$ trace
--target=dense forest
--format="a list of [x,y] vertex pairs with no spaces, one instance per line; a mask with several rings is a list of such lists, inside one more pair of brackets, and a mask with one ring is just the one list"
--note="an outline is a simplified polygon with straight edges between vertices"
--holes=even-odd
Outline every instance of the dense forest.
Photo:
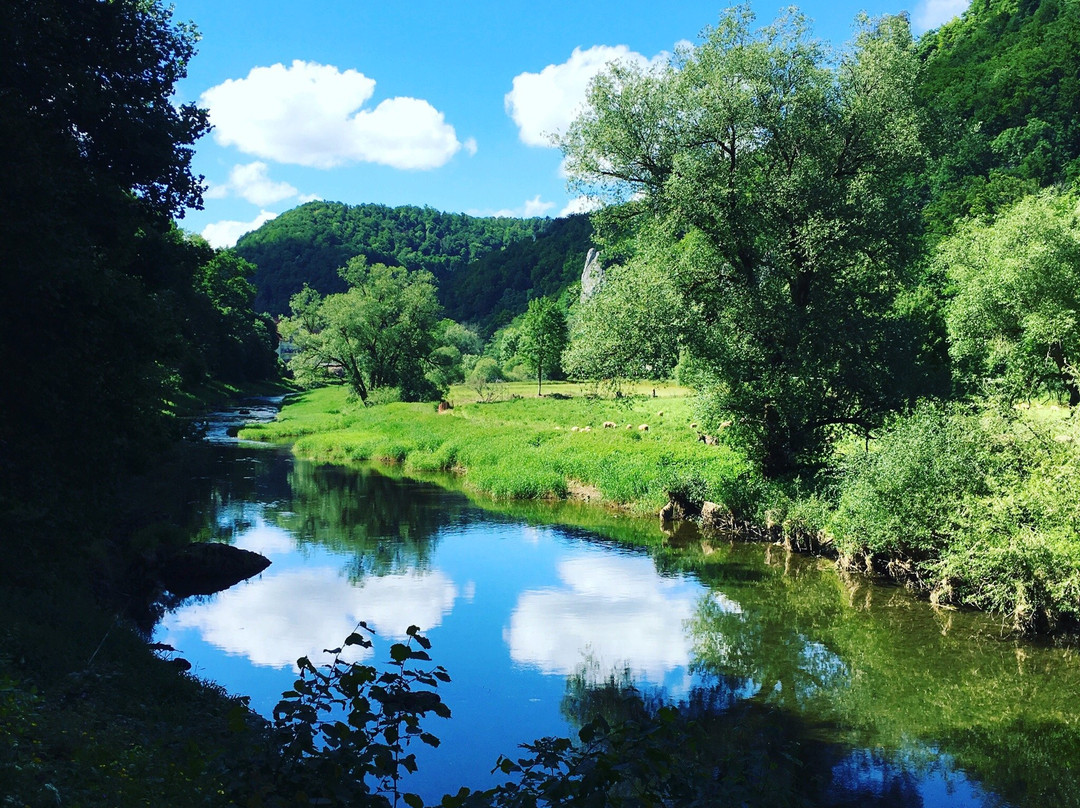
[[1077,54],[1080,50],[1080,5],[1073,0],[1032,1],[976,0],[963,15],[924,35],[917,44],[923,65],[920,92],[922,100],[939,118],[940,158],[930,174],[931,193],[926,213],[931,233],[946,233],[959,218],[987,215],[1041,186],[1074,181],[1080,176],[1080,124],[1075,113],[1080,107],[1080,77],[1077,70]]
[[277,315],[288,311],[288,299],[306,284],[323,293],[341,292],[345,288],[336,271],[356,255],[364,255],[369,262],[400,266],[411,270],[424,269],[440,277],[449,277],[482,256],[526,239],[534,239],[552,224],[549,219],[485,218],[412,206],[392,207],[374,204],[349,205],[315,201],[294,208],[241,238],[235,252],[259,267],[253,279],[258,291],[254,308]]
[[459,322],[473,324],[482,336],[487,337],[526,311],[530,299],[541,297],[559,297],[572,284],[580,280],[586,255],[591,244],[592,226],[588,216],[580,214],[553,221],[533,239],[516,242],[502,250],[489,253],[459,270],[440,279],[439,293],[448,317]]

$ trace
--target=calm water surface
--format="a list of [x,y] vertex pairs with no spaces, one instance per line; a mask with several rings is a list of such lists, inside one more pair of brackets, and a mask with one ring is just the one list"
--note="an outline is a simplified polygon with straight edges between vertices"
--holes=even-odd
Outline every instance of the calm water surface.
[[[382,662],[388,645],[416,623],[433,642],[432,656],[454,679],[440,691],[454,717],[427,725],[444,742],[438,750],[420,751],[420,773],[407,786],[431,800],[462,785],[481,787],[495,782],[489,772],[500,754],[513,754],[518,744],[546,735],[571,735],[590,714],[619,712],[603,694],[635,692],[635,704],[708,704],[720,733],[760,725],[771,740],[767,752],[804,797],[819,804],[917,806],[1080,805],[1080,668],[1075,651],[1003,639],[998,623],[982,616],[934,610],[900,590],[844,578],[823,563],[785,553],[779,548],[704,541],[693,533],[677,536],[653,552],[629,549],[615,539],[661,539],[660,526],[569,509],[517,506],[502,514],[479,508],[457,492],[364,469],[317,467],[276,450],[223,445],[215,451],[195,504],[203,520],[200,535],[262,553],[274,562],[262,575],[216,595],[186,602],[163,618],[154,639],[174,645],[200,675],[251,698],[252,707],[267,716],[291,682],[297,657],[325,658],[364,619],[381,638],[365,659]],[[590,529],[546,524],[555,518],[590,523]]]

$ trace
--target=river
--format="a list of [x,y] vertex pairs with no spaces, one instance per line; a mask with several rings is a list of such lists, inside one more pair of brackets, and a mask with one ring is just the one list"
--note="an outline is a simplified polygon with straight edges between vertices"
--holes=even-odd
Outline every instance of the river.
[[364,619],[380,638],[362,660],[381,662],[413,623],[432,641],[432,656],[453,678],[439,690],[454,717],[426,725],[443,743],[419,755],[419,772],[405,785],[431,801],[459,786],[491,786],[497,757],[541,736],[572,736],[589,715],[653,709],[664,702],[710,713],[710,732],[762,757],[773,781],[748,792],[806,804],[918,806],[1080,806],[1080,658],[1070,645],[1024,641],[1004,635],[1000,621],[977,613],[937,610],[899,588],[841,575],[829,563],[788,553],[783,548],[704,539],[692,531],[665,538],[658,524],[570,506],[476,504],[460,492],[369,468],[344,469],[301,462],[280,449],[239,445],[220,433],[195,500],[199,536],[260,552],[273,562],[263,574],[216,595],[187,600],[162,618],[154,636],[193,664],[194,673],[251,698],[251,706],[266,716],[295,679],[296,658],[324,659]]

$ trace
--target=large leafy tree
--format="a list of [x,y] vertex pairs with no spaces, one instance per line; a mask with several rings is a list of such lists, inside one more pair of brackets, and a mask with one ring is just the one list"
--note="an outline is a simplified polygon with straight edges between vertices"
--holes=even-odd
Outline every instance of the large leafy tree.
[[1046,191],[1018,202],[990,223],[969,221],[940,245],[935,262],[949,279],[955,294],[948,305],[946,315],[952,355],[960,380],[978,391],[984,385],[1007,401],[1047,392],[1064,395],[1072,406],[1080,405],[1080,210],[1075,195]]
[[613,266],[606,271],[603,284],[592,296],[580,301],[572,308],[569,319],[569,343],[562,360],[564,371],[571,377],[611,381],[667,378],[678,360],[680,335],[683,330],[684,305],[669,275],[655,256],[637,256],[624,266]]
[[441,316],[432,273],[377,264],[369,266],[363,256],[358,256],[340,271],[349,287],[346,292],[322,297],[308,286],[292,297],[293,316],[282,321],[279,326],[283,338],[292,342],[298,351],[289,364],[298,381],[307,384],[323,382],[340,372],[358,397],[366,403],[372,391],[380,388],[397,387],[405,400],[435,399],[441,391],[425,376],[431,365],[430,357],[437,344],[436,335]]
[[0,507],[24,519],[48,518],[59,510],[33,507],[53,494],[70,509],[76,491],[86,494],[76,507],[99,501],[115,473],[143,455],[157,437],[168,433],[163,417],[185,351],[183,323],[173,304],[192,288],[192,265],[174,250],[171,218],[200,201],[201,179],[191,173],[192,143],[208,129],[205,113],[191,105],[176,105],[172,94],[192,55],[197,35],[154,0],[24,0],[0,4],[0,258],[0,347],[7,381],[0,403]]
[[570,175],[583,190],[628,202],[598,218],[603,239],[631,218],[640,238],[658,239],[671,256],[666,264],[692,324],[685,336],[690,352],[705,369],[710,419],[735,421],[730,432],[755,448],[767,472],[780,473],[819,461],[832,436],[844,425],[868,431],[899,397],[889,366],[902,354],[902,324],[892,311],[905,282],[904,272],[917,246],[919,208],[914,179],[922,158],[921,124],[914,96],[918,67],[907,22],[899,17],[863,22],[852,51],[834,63],[810,36],[803,18],[793,13],[757,30],[751,12],[743,8],[726,13],[699,46],[680,51],[675,63],[659,70],[616,64],[593,83],[586,108],[563,140]]

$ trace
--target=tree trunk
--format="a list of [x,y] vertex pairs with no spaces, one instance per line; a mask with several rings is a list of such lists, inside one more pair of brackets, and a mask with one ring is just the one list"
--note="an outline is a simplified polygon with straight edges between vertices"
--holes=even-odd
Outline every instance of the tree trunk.
[[1048,355],[1056,365],[1062,382],[1068,391],[1069,395],[1069,407],[1075,407],[1080,405],[1080,384],[1064,353],[1063,347],[1059,341],[1050,345]]

